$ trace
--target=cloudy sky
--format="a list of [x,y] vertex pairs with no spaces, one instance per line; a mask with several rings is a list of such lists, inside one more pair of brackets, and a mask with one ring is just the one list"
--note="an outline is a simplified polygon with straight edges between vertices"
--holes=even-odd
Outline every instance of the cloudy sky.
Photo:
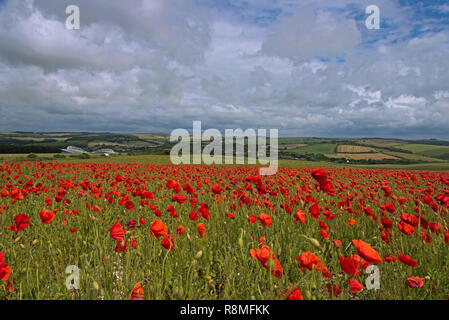
[[[449,5],[448,1],[342,0],[175,0],[0,0],[0,131],[62,131],[169,132],[176,128],[192,129],[192,120],[201,120],[204,128],[230,129],[241,128],[278,128],[281,136],[370,137],[431,138],[449,139]],[[72,4],[80,8],[80,30],[67,30],[65,7]],[[380,30],[367,29],[365,7],[375,4],[380,8]]]

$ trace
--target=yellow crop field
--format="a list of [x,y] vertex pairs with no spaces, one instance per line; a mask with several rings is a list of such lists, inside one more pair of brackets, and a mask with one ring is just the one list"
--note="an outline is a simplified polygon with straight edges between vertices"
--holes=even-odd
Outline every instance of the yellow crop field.
[[389,155],[381,153],[339,153],[335,154],[326,154],[327,157],[334,158],[345,158],[357,160],[373,160],[394,159],[399,159],[399,158]]
[[376,150],[370,147],[357,146],[353,145],[338,145],[337,152],[338,153],[365,153],[376,152]]

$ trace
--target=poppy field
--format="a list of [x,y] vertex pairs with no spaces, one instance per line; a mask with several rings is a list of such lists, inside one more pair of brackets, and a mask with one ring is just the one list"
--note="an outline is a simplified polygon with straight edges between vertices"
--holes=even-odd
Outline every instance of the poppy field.
[[[0,299],[306,299],[449,299],[449,172],[411,171],[378,169],[283,167],[273,176],[259,176],[257,166],[223,166],[115,163],[0,161]],[[78,269],[78,283],[74,288],[66,284],[72,275],[66,272],[69,265]]]

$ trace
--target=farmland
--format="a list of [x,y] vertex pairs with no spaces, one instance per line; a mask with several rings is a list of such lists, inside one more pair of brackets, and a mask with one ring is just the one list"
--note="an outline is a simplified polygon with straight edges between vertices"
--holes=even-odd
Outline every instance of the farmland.
[[[294,160],[320,163],[329,162],[336,166],[349,160],[350,164],[355,166],[360,165],[414,165],[442,163],[443,168],[449,161],[449,142],[441,140],[412,140],[369,138],[330,138],[308,137],[280,137],[278,143],[279,159],[287,161]],[[47,160],[54,159],[55,155],[69,145],[79,147],[91,152],[103,148],[109,148],[114,150],[122,156],[138,155],[168,155],[174,143],[169,141],[169,135],[162,133],[128,133],[50,132],[1,132],[0,137],[0,159],[7,159],[24,160],[30,153],[39,154],[38,159]],[[90,153],[90,158],[94,159],[98,157]],[[203,143],[202,148],[206,147],[207,143]],[[74,160],[70,155],[65,157]],[[10,154],[18,155],[10,158]]]
[[375,152],[375,149],[370,147],[359,146],[353,145],[338,145],[337,152],[340,153],[370,153]]
[[375,152],[367,153],[363,152],[357,153],[348,153],[344,152],[346,153],[340,153],[333,155],[330,154],[325,156],[331,157],[358,160],[366,160],[370,159],[375,160],[394,159],[398,159],[400,158],[391,155],[380,153]]
[[[255,166],[239,166],[169,165],[167,156],[117,157],[72,160],[0,162],[0,239],[0,296],[5,299],[291,299],[445,299],[449,294],[449,263],[448,198],[449,172],[343,168],[311,168],[286,160],[275,176],[260,177]],[[80,271],[80,281],[78,290],[67,290],[67,266],[76,266]],[[370,289],[365,282],[369,275],[365,271],[369,265],[378,266],[380,289]]]
[[337,145],[332,143],[319,143],[315,144],[311,144],[291,149],[289,151],[300,153],[313,153],[326,154],[335,153],[335,148],[336,150]]
[[404,145],[401,145],[397,146],[398,148],[410,151],[414,153],[415,154],[427,156],[439,159],[448,160],[449,160],[449,146],[434,145],[420,144],[408,144]]

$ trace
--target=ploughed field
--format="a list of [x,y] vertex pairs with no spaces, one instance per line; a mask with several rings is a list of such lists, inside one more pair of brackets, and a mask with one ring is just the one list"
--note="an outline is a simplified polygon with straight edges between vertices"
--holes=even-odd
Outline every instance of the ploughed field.
[[280,168],[274,176],[258,176],[258,168],[250,166],[189,166],[119,163],[2,162],[0,168],[0,298],[5,299],[449,299],[449,233],[448,228],[449,172],[437,172],[339,168]]

